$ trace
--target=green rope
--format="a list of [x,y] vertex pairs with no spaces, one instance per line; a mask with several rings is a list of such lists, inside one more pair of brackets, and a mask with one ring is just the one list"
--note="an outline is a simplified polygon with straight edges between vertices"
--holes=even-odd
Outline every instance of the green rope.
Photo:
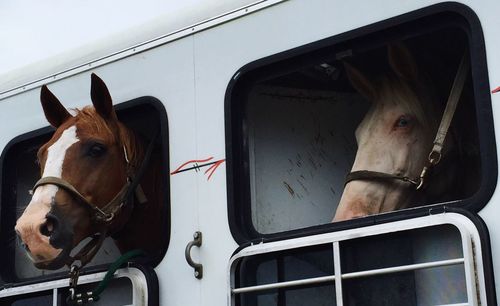
[[114,274],[123,264],[127,262],[132,258],[145,255],[144,251],[137,249],[128,252],[120,256],[109,268],[102,281],[98,285],[92,292],[95,301],[99,300],[101,294],[107,287]]

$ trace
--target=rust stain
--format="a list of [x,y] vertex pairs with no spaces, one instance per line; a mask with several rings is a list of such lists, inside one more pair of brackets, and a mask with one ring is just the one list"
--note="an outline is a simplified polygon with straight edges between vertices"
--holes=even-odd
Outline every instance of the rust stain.
[[500,92],[500,86],[492,90],[493,95],[495,93],[496,93]]
[[288,191],[291,195],[293,197],[295,196],[295,192],[287,182],[283,181],[283,183],[287,189]]

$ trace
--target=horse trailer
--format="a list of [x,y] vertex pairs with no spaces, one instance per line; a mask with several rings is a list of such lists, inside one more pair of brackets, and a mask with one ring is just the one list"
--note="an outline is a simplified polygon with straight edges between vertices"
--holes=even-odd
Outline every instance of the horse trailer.
[[[118,269],[95,305],[204,305],[208,306],[295,305],[497,305],[500,266],[500,226],[495,225],[498,215],[496,130],[500,128],[495,102],[500,103],[500,65],[493,56],[500,53],[498,6],[494,0],[420,1],[254,0],[201,2],[191,13],[165,12],[165,19],[129,35],[123,33],[0,76],[0,204],[0,239],[2,246],[0,273],[0,305],[71,305],[69,269],[45,270],[36,268],[17,239],[14,225],[31,198],[29,191],[41,176],[37,161],[37,149],[51,138],[55,130],[47,123],[40,105],[40,91],[44,84],[69,107],[80,109],[90,103],[89,88],[92,73],[106,81],[119,120],[151,141],[161,156],[161,238],[154,242],[158,249],[148,256],[129,260]],[[379,164],[356,169],[361,155],[360,123],[374,110],[369,95],[385,98],[401,95],[389,85],[383,94],[376,86],[384,86],[383,75],[390,75],[418,97],[437,97],[430,107],[440,110],[437,119],[428,124],[437,126],[446,114],[448,96],[456,96],[456,108],[438,162],[431,160],[432,169],[420,176],[421,188],[402,182],[367,182],[367,177],[357,177],[369,187],[354,192],[355,197],[372,188],[412,188],[410,204],[392,209],[372,207],[369,213],[340,218],[335,214],[347,187],[346,176],[358,170],[379,170]],[[76,291],[85,292],[94,289],[121,252],[108,237],[92,261],[81,270]],[[389,132],[414,124],[428,127],[416,119],[432,117],[427,109],[419,115],[400,116]],[[394,149],[407,165],[428,158],[414,150]],[[425,85],[408,78],[406,73],[424,75],[428,81]],[[370,135],[370,138],[387,149],[393,142]],[[458,73],[462,57],[471,64]],[[420,131],[407,147],[425,138]],[[463,80],[460,90],[453,89],[459,77]],[[401,59],[412,54],[413,66]],[[388,112],[372,117],[382,122]],[[397,201],[409,200],[408,192]],[[395,62],[404,63],[395,70]]]

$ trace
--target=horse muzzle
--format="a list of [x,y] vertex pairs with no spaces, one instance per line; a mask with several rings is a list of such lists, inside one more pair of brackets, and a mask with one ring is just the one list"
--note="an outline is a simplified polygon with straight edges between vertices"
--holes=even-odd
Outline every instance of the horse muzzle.
[[71,251],[73,242],[73,228],[69,221],[65,220],[62,215],[58,210],[56,205],[52,205],[50,211],[45,214],[42,211],[33,213],[28,213],[20,218],[16,227],[16,232],[21,239],[28,255],[36,267],[42,269],[57,269],[63,266]]

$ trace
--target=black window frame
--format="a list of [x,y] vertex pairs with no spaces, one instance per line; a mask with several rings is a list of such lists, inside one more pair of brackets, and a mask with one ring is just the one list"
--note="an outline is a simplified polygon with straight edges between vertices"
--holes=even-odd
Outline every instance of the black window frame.
[[[323,233],[412,218],[454,209],[464,210],[475,214],[487,204],[495,189],[498,175],[496,155],[496,148],[488,73],[483,32],[478,16],[467,6],[452,2],[446,2],[414,11],[315,42],[254,61],[240,68],[229,82],[225,96],[225,116],[227,176],[228,216],[231,233],[241,248],[252,243],[287,239]],[[426,28],[435,29],[441,26],[450,26],[450,20],[439,21],[441,16],[451,16],[457,20],[456,26],[461,27],[467,36],[470,55],[473,60],[471,70],[479,138],[481,168],[481,184],[472,197],[456,201],[423,206],[408,210],[402,210],[380,215],[374,215],[363,218],[268,234],[260,233],[255,229],[252,222],[249,183],[248,155],[245,148],[247,136],[243,128],[245,96],[255,82],[293,71],[299,67],[307,66],[311,58],[321,58],[339,51],[335,47],[363,37],[368,43],[375,44],[397,38],[403,38],[401,32],[409,31],[422,33]]]
[[[162,236],[159,251],[152,255],[145,258],[138,259],[133,265],[143,270],[151,270],[159,264],[165,256],[170,242],[171,228],[171,222],[170,215],[171,210],[170,189],[169,137],[167,112],[162,102],[153,96],[143,96],[113,105],[119,120],[121,120],[122,112],[132,109],[150,108],[145,112],[154,112],[157,119],[158,126],[151,126],[147,128],[149,133],[154,133],[153,128],[159,128],[160,130],[156,141],[156,145],[161,151],[163,171],[162,171],[164,187],[163,204],[164,212],[162,216]],[[20,286],[44,282],[68,277],[66,272],[58,272],[47,275],[24,278],[17,277],[14,265],[9,264],[14,262],[14,249],[12,248],[11,252],[2,252],[0,255],[0,260],[5,263],[0,269],[0,279],[5,283],[0,285],[0,289],[7,287]],[[17,144],[25,143],[30,140],[50,139],[55,130],[53,127],[48,126],[17,136],[7,143],[0,156],[0,199],[4,200],[4,177],[6,158],[11,149],[15,148]],[[4,246],[9,237],[9,231],[13,231],[16,220],[16,211],[11,211],[10,207],[0,204],[0,241]],[[103,272],[107,270],[112,263],[99,264],[83,267],[80,273],[82,275]],[[153,292],[158,290],[153,288]],[[35,162],[32,166],[36,167]],[[151,266],[151,269],[145,269]]]

